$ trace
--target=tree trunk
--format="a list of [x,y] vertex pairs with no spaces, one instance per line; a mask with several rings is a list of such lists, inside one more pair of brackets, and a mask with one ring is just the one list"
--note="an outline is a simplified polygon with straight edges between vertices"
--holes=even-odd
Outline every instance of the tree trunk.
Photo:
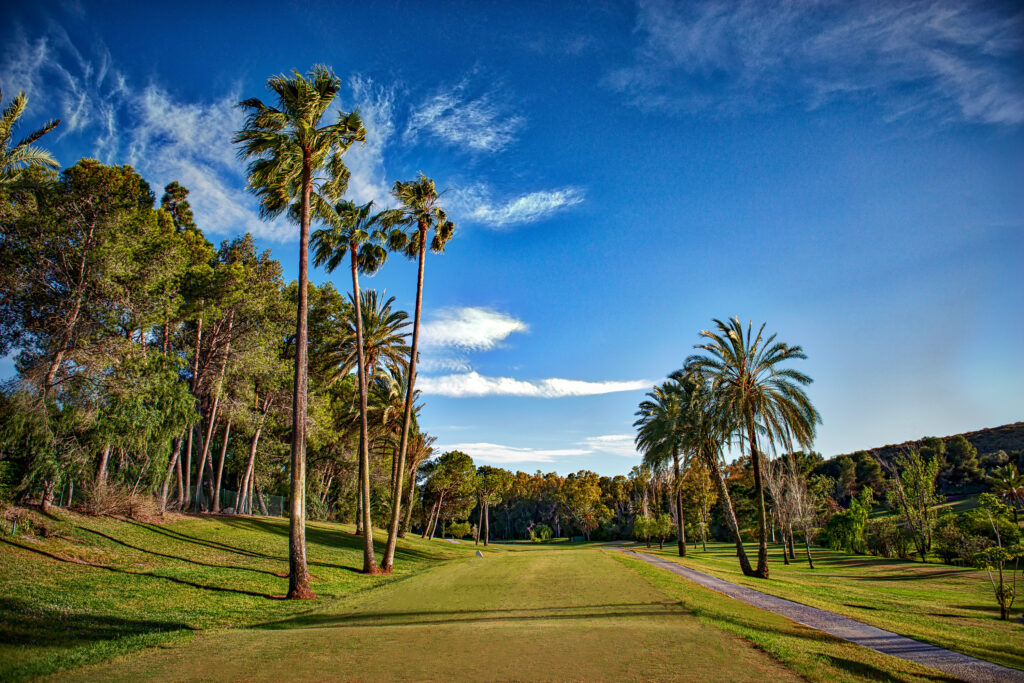
[[217,466],[213,500],[213,513],[219,513],[221,508],[220,503],[220,493],[222,482],[223,469],[228,445],[231,427],[231,417],[229,416],[225,427],[222,446]]
[[180,436],[175,438],[170,461],[168,464],[166,475],[161,488],[160,507],[160,512],[162,516],[166,511],[167,501],[170,482],[176,468],[180,475],[180,456],[184,433]]
[[400,515],[400,484],[403,478],[408,446],[409,432],[411,422],[418,355],[419,333],[421,316],[427,225],[421,220],[418,227],[420,236],[417,289],[415,305],[413,334],[408,375],[408,381],[397,467],[392,484],[393,496],[394,501],[383,567],[384,572],[390,574],[393,568],[393,561],[397,538]]
[[433,540],[436,530],[437,525],[440,520],[441,506],[442,508],[444,494],[442,493],[439,497],[437,504],[437,509],[432,522],[429,527],[429,533],[428,540]]
[[810,569],[814,569],[813,559],[811,554],[810,539],[810,534],[805,527],[805,546],[806,554]]
[[399,537],[404,538],[410,527],[415,492],[416,472],[416,467],[417,463],[410,463],[409,479],[410,479],[407,495],[405,508],[406,512],[402,526],[399,532]]
[[483,523],[484,529],[484,545],[485,547],[489,545],[489,502],[485,502],[484,511],[484,519]]
[[260,511],[263,516],[269,516],[269,512],[266,506],[263,496],[262,491],[258,485],[255,485],[254,487]]
[[795,560],[795,543],[793,533],[792,525],[787,523],[788,537],[789,557],[791,560]]
[[717,457],[713,456],[706,459],[715,480],[727,525],[732,533],[736,544],[737,554],[743,574],[750,577],[755,575],[750,565],[744,549],[738,525],[728,492],[724,476],[717,461]]
[[483,517],[484,503],[481,501],[479,504],[479,517],[474,536],[474,545],[478,545],[480,540],[481,533],[483,524]]
[[432,505],[422,532],[421,538],[425,539],[429,531],[430,523],[433,519],[437,505],[439,504],[435,501]]
[[311,599],[316,597],[309,585],[309,576],[306,559],[305,526],[305,458],[307,410],[308,356],[307,324],[308,308],[308,258],[310,210],[309,205],[312,183],[309,152],[304,150],[303,156],[301,209],[297,306],[296,350],[294,372],[292,426],[289,542],[289,599]]
[[681,490],[681,481],[679,461],[679,454],[677,450],[673,450],[674,486],[674,497],[676,510],[677,526],[677,537],[678,553],[680,557],[685,557],[687,552]]
[[[250,451],[243,480],[243,486],[240,487],[240,496],[244,490],[245,499],[245,503],[249,511],[248,514],[251,514],[251,495],[252,481],[254,477],[254,468],[258,442],[261,432],[262,424],[258,423],[250,445]],[[244,512],[240,508],[239,513]]]
[[360,437],[359,441],[360,455],[361,520],[363,529],[363,544],[364,558],[363,573],[376,574],[380,572],[375,560],[370,509],[369,452],[368,421],[367,414],[368,371],[364,355],[361,302],[358,277],[357,244],[353,241],[349,245],[353,286],[353,298],[355,306],[356,335],[360,406]]
[[782,536],[782,557],[784,561],[784,565],[789,565],[790,563],[788,553],[788,547],[789,543],[787,538],[785,529],[780,525],[780,533]]
[[769,579],[767,535],[767,519],[765,506],[762,471],[761,455],[757,447],[753,415],[749,415],[747,419],[747,428],[749,440],[749,448],[752,462],[754,479],[754,501],[758,517],[759,529],[758,564],[754,576]]
[[[190,428],[187,435],[186,456],[184,470],[184,496],[180,502],[180,510],[186,510],[191,502],[192,495],[191,472],[194,431],[198,426],[198,424]],[[198,387],[198,371],[201,346],[203,318],[200,316],[197,320],[195,343],[195,350],[192,369],[191,391],[194,397],[198,400],[196,395]]]
[[107,470],[111,446],[108,442],[105,446],[101,454],[96,476],[96,486],[105,486],[107,479]]

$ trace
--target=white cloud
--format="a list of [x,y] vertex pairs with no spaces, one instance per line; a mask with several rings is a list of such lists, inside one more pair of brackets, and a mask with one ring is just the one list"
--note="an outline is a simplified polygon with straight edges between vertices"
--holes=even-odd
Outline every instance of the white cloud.
[[524,120],[518,116],[506,114],[495,90],[474,97],[468,93],[470,82],[468,77],[454,86],[440,89],[414,109],[403,135],[404,140],[408,143],[414,143],[422,133],[427,133],[449,145],[475,153],[500,151],[512,143],[518,130],[524,125]]
[[591,451],[584,449],[540,449],[515,447],[483,442],[463,443],[442,446],[434,448],[436,452],[445,452],[453,450],[459,450],[471,456],[476,462],[496,464],[551,462],[560,457],[586,455]]
[[347,197],[360,204],[373,201],[380,210],[391,204],[392,199],[385,169],[384,152],[393,139],[395,129],[394,120],[395,93],[393,89],[376,84],[369,78],[357,75],[348,79],[353,98],[352,103],[344,102],[343,106],[358,110],[367,133],[366,143],[352,147],[345,155],[345,163],[351,173]]
[[585,194],[579,188],[569,187],[534,192],[505,200],[495,200],[489,187],[482,184],[475,184],[452,191],[449,205],[454,216],[463,220],[479,223],[489,227],[501,229],[516,225],[530,223],[547,218],[557,212],[583,202]]
[[768,6],[756,0],[676,3],[665,0],[642,0],[638,5],[636,33],[641,37],[630,64],[607,73],[605,83],[640,107],[669,110],[736,112],[796,100],[813,109],[840,98],[879,101],[889,118],[913,117],[1001,124],[1024,123],[1024,91],[1020,66],[1024,50],[1024,16],[1008,7],[944,0],[886,4],[830,2],[796,3]]
[[638,457],[634,441],[634,435],[624,434],[626,435],[606,435],[590,437],[586,438],[582,443],[591,450],[620,456],[633,458]]
[[502,313],[482,307],[464,307],[440,310],[433,319],[424,323],[421,329],[421,343],[426,347],[455,347],[467,350],[479,351],[492,349],[511,334],[528,331],[528,326],[522,321]]
[[417,386],[423,393],[453,397],[466,397],[496,395],[550,398],[593,395],[647,389],[652,385],[648,380],[626,381],[603,381],[595,382],[557,378],[552,378],[533,381],[520,380],[509,377],[488,377],[473,371],[434,377],[422,377],[418,379]]

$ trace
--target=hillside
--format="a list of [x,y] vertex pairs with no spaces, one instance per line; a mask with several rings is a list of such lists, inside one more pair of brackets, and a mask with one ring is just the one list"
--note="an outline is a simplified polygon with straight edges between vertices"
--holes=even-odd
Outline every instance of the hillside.
[[[983,455],[1001,450],[1009,452],[1024,450],[1024,422],[1016,422],[1010,424],[968,432],[962,434],[977,450],[979,455]],[[892,444],[863,450],[875,457],[887,460],[902,452],[912,449],[919,448],[927,437],[921,439],[908,441],[898,444]],[[957,434],[941,437],[946,443]],[[832,458],[842,457],[849,454],[836,454]]]

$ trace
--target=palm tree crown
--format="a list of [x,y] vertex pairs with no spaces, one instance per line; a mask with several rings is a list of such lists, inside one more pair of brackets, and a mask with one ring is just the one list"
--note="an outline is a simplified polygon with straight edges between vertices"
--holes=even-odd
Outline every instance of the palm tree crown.
[[758,446],[758,435],[767,439],[769,449],[774,449],[777,442],[790,451],[794,441],[807,450],[811,446],[820,417],[802,387],[812,382],[810,377],[794,369],[779,367],[785,362],[806,357],[801,348],[776,341],[776,335],[764,336],[764,323],[754,335],[750,322],[745,328],[737,317],[726,322],[715,319],[716,331],[703,330],[700,335],[708,340],[695,347],[707,353],[689,356],[685,368],[704,377],[710,382],[712,397],[711,409],[717,414],[716,422],[731,424],[731,433],[747,444],[753,470],[756,505],[760,529],[757,575],[767,579],[767,520],[765,510],[762,472],[764,466],[763,455]]
[[[34,145],[38,139],[58,126],[61,120],[52,120],[45,123],[42,127],[26,136],[12,146],[14,128],[25,110],[28,100],[24,92],[19,91],[17,95],[7,106],[0,117],[0,188],[16,186],[21,180],[25,170],[29,168],[58,168],[58,163],[48,151]],[[0,90],[0,101],[2,101],[2,90]]]

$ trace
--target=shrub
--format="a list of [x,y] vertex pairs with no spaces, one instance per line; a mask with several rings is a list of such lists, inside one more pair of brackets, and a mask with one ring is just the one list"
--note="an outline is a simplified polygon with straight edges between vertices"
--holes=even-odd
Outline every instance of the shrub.
[[463,538],[471,534],[472,530],[471,525],[467,522],[462,522],[458,523],[453,523],[448,526],[448,534],[456,538]]
[[112,482],[104,484],[93,483],[86,486],[84,493],[84,498],[81,508],[83,512],[93,515],[106,515],[126,517],[141,521],[154,521],[160,518],[159,506],[157,501],[147,494],[137,493],[116,482]]
[[554,533],[551,527],[545,524],[539,524],[534,528],[533,533],[534,539],[540,542],[550,541],[554,535]]
[[907,538],[901,525],[892,517],[872,520],[868,522],[865,534],[865,543],[867,551],[873,555],[890,558],[895,557],[902,559],[909,559],[909,547]]
[[872,504],[872,491],[870,487],[865,487],[857,498],[852,499],[849,509],[834,514],[826,523],[822,540],[829,547],[834,550],[864,554],[867,550],[865,535]]
[[945,514],[939,521],[935,530],[934,543],[934,549],[946,564],[954,564],[973,565],[978,554],[994,543],[984,536],[971,533],[964,528],[963,518],[954,514]]

